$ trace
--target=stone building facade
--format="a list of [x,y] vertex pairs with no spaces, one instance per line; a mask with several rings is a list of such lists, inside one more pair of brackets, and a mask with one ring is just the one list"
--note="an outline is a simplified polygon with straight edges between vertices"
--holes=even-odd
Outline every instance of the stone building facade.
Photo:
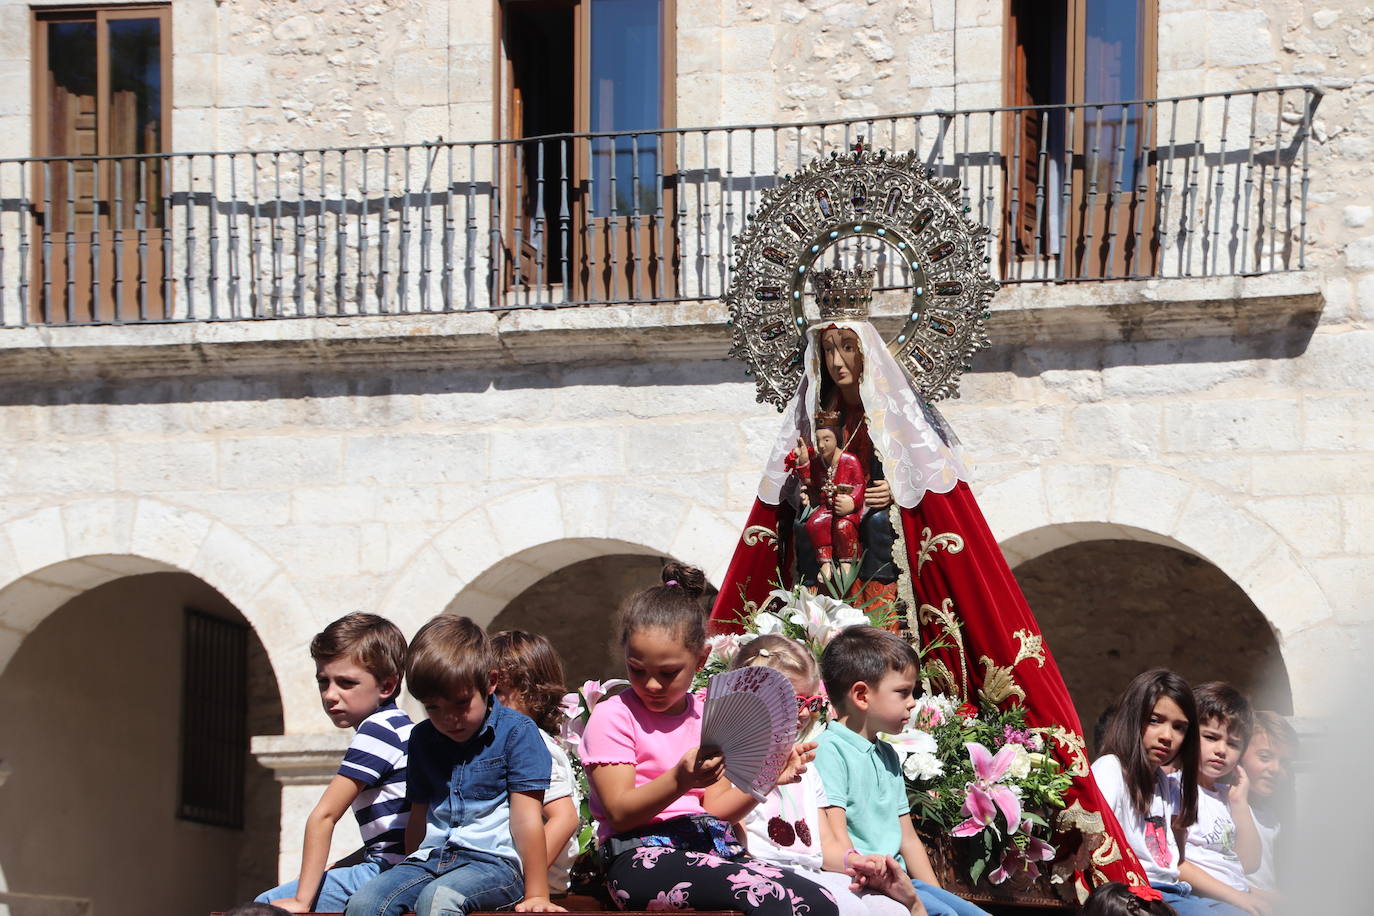
[[[26,320],[18,289],[0,278],[0,431],[0,695],[15,699],[0,716],[0,823],[26,826],[0,832],[0,905],[141,912],[149,901],[184,910],[220,908],[297,867],[303,823],[345,740],[324,732],[306,646],[323,624],[355,608],[387,614],[408,634],[440,611],[547,632],[565,649],[575,678],[611,673],[607,619],[624,593],[653,580],[664,556],[699,564],[719,582],[779,422],[727,351],[726,312],[704,280],[685,280],[679,300],[547,308],[476,308],[268,320],[103,321],[78,326]],[[1305,195],[1305,252],[1270,271],[1220,270],[1139,279],[1010,283],[993,302],[993,348],[979,356],[945,412],[977,463],[975,491],[1047,634],[1087,725],[1132,673],[1162,663],[1192,678],[1229,677],[1284,713],[1316,718],[1374,639],[1374,398],[1366,375],[1374,356],[1374,14],[1362,1],[1160,0],[1150,19],[1158,98],[1311,84],[1323,94],[1306,122],[1295,89],[1273,118],[1306,130],[1304,178],[1282,186]],[[175,0],[170,9],[170,151],[288,150],[498,140],[509,125],[499,3],[463,1]],[[668,10],[673,126],[689,128],[852,119],[872,125],[899,113],[1005,107],[1008,4],[991,0],[676,0]],[[252,741],[241,827],[212,826],[178,817],[177,733],[205,712],[185,699],[180,628],[187,607],[248,627],[245,709]],[[34,156],[36,20],[57,6],[0,1],[0,155]],[[70,854],[103,863],[75,875],[38,851],[61,842]],[[1009,193],[992,179],[974,207],[999,222]],[[744,169],[744,146],[732,145],[701,170]],[[177,252],[177,283],[204,250]],[[494,182],[484,163],[457,180]],[[966,122],[1001,136],[1005,121]],[[1196,110],[1215,120],[1221,96]],[[0,212],[0,237],[19,218]],[[905,308],[889,294],[880,315]]]

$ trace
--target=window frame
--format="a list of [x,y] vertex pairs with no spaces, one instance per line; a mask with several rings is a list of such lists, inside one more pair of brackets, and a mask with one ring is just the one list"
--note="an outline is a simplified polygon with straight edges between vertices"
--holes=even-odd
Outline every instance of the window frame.
[[63,155],[46,148],[49,136],[48,60],[49,56],[46,23],[54,21],[78,21],[93,20],[96,24],[96,72],[97,156],[109,155],[109,34],[105,24],[112,20],[157,18],[160,22],[160,60],[161,122],[159,155],[172,152],[172,91],[173,84],[172,55],[172,5],[168,3],[140,3],[142,4],[44,6],[31,8],[32,66],[31,78],[32,132],[31,148],[35,158]]
[[[1071,135],[1066,131],[1064,140],[1073,151],[1075,161],[1083,157],[1089,130],[1085,94],[1087,79],[1085,69],[1088,0],[1063,0],[1065,27],[1065,68],[1062,103],[1048,103],[1078,106]],[[1004,271],[1028,264],[1033,273],[1037,268],[1032,236],[1027,245],[1024,214],[1013,225],[1010,207],[1012,184],[1023,180],[1022,174],[1013,174],[1019,162],[1023,172],[1028,158],[1021,141],[1026,113],[1009,111],[1003,122],[1004,192],[1003,236],[1001,257]],[[1016,13],[1017,0],[1004,0],[1003,105],[1009,109],[1028,104],[1025,75],[1018,57],[1020,23]],[[1158,99],[1159,62],[1158,58],[1159,0],[1138,0],[1142,4],[1140,28],[1140,100]],[[1082,265],[1070,249],[1052,255],[1041,249],[1038,259],[1046,264],[1056,260],[1061,273],[1040,279],[1115,279],[1143,274],[1139,268],[1118,276],[1116,263],[1107,265],[1108,275],[1099,277],[1085,255]],[[1083,231],[1081,212],[1087,207],[1087,182],[1075,180],[1067,213],[1060,215],[1069,249],[1076,245]],[[1132,261],[1150,266],[1144,274],[1152,273],[1157,262],[1154,218],[1155,196],[1153,179],[1148,179],[1143,223],[1149,231],[1140,241],[1147,251],[1135,253]],[[1034,202],[1018,192],[1020,208],[1034,207]],[[1141,115],[1142,122],[1155,110],[1148,107]],[[1076,174],[1083,174],[1077,163],[1069,163]],[[1041,233],[1049,233],[1048,219],[1041,226]],[[1117,262],[1125,257],[1123,248],[1117,252]],[[1089,220],[1096,220],[1096,212],[1087,215]],[[1147,162],[1146,168],[1152,172],[1154,166]],[[1022,8],[1032,5],[1021,0]]]

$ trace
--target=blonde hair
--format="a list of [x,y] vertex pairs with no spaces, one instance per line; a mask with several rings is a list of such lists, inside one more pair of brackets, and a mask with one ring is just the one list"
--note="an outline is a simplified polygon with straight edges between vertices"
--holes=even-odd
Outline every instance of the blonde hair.
[[762,635],[755,638],[740,648],[731,663],[731,670],[753,665],[762,665],[773,668],[790,677],[794,676],[814,685],[819,684],[820,678],[819,668],[813,654],[798,642],[780,635]]

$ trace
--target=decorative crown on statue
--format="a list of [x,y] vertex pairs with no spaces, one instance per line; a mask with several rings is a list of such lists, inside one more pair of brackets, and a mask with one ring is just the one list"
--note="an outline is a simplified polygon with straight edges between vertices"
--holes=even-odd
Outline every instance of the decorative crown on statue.
[[826,410],[822,409],[817,411],[814,418],[814,425],[816,429],[838,429],[842,427],[843,423],[843,419],[840,411]]
[[862,267],[857,267],[852,270],[829,268],[816,272],[811,278],[821,320],[867,320],[871,303],[874,272]]

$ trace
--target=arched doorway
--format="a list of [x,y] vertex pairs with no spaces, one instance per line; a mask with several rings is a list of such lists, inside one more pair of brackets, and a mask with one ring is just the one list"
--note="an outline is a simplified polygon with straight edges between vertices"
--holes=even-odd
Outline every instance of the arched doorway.
[[[121,575],[115,571],[167,567],[138,557],[102,557],[61,562],[0,591],[9,622],[27,608],[29,630],[13,649],[1,676],[0,751],[12,771],[0,791],[0,822],[24,827],[0,834],[0,861],[11,893],[89,900],[99,913],[132,916],[150,911],[209,912],[275,883],[281,797],[274,777],[248,755],[247,736],[282,731],[282,703],[266,650],[242,613],[221,593],[196,576],[175,570]],[[55,609],[44,605],[58,581],[70,590],[83,580],[89,587],[63,594]]]
[[1135,540],[1101,539],[1072,543],[1020,563],[1014,570],[1060,667],[1091,742],[1094,721],[1138,672],[1153,667],[1170,667],[1195,684],[1210,680],[1226,680],[1248,694],[1257,707],[1292,714],[1292,691],[1276,633],[1248,595],[1218,567],[1195,555],[1167,545]]
[[[560,653],[570,688],[586,680],[624,676],[623,662],[613,645],[615,616],[625,598],[636,591],[660,582],[664,558],[651,555],[615,553],[575,562],[545,576],[516,595],[487,627],[492,632],[516,628],[545,635]],[[702,605],[708,606],[714,592],[708,589]]]

